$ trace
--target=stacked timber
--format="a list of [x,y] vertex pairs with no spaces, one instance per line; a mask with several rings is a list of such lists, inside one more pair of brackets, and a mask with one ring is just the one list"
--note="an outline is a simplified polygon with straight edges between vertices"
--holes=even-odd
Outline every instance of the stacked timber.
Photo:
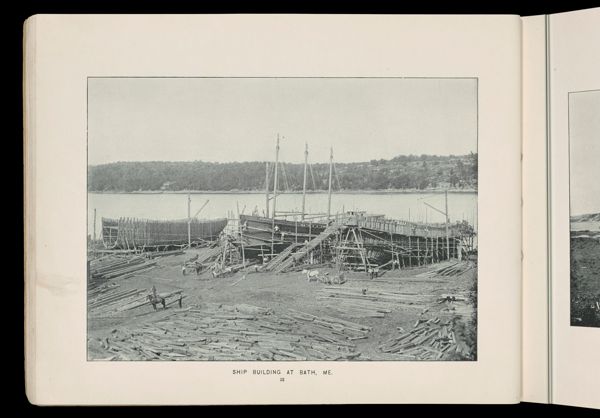
[[215,247],[203,249],[198,255],[196,259],[192,261],[199,263],[205,263],[215,259],[218,256],[222,253],[223,249],[219,246],[215,246]]
[[468,357],[471,351],[467,345],[458,339],[454,329],[454,321],[450,320],[443,322],[438,318],[433,318],[426,321],[420,320],[416,323],[414,329],[407,331],[401,330],[399,335],[385,342],[378,347],[385,353],[393,353],[395,358],[401,360],[443,360],[453,355]]
[[101,295],[105,294],[114,290],[118,287],[121,286],[117,283],[113,282],[109,282],[109,283],[102,284],[88,290],[88,300],[98,297]]
[[176,249],[178,250],[162,251],[155,251],[143,253],[145,257],[151,259],[159,257],[171,256],[180,255],[184,254],[184,253],[183,249]]
[[155,267],[156,263],[155,261],[149,261],[143,257],[137,256],[107,256],[99,259],[90,261],[89,270],[89,274],[91,281],[103,282],[107,280],[118,278],[127,278],[143,271],[147,271]]
[[206,304],[185,309],[177,310],[157,321],[133,328],[122,328],[117,330],[101,343],[108,355],[117,360],[177,360],[276,360],[283,361],[306,360],[349,360],[359,357],[354,340],[366,338],[370,328],[349,321],[327,316],[317,316],[293,310],[277,314],[269,309],[248,305],[234,305]]
[[428,278],[426,277],[458,276],[476,267],[475,265],[467,261],[463,262],[456,262],[436,269],[432,269],[425,272],[417,275],[417,277],[421,277]]
[[[106,317],[123,313],[138,308],[145,306],[152,306],[147,296],[152,293],[146,289],[139,289],[135,288],[121,291],[117,291],[117,286],[104,285],[96,288],[100,290],[96,290],[88,292],[88,312],[91,317]],[[167,307],[177,302],[185,297],[180,290],[172,292],[157,295],[165,299]]]
[[454,317],[459,316],[466,318],[471,317],[474,313],[473,308],[469,301],[469,299],[474,296],[468,292],[462,292],[464,293],[446,294],[442,294],[437,301],[437,303],[443,306],[440,311],[440,314],[449,314]]
[[187,274],[190,269],[196,270],[197,273],[210,271],[214,277],[223,277],[248,268],[257,264],[257,260],[250,261],[243,258],[239,249],[231,239],[221,239],[218,244],[210,248],[204,248],[195,256],[187,260],[183,263],[183,274]]
[[429,306],[433,301],[432,295],[422,295],[396,292],[366,288],[342,286],[331,286],[325,287],[321,290],[322,296],[318,296],[317,299],[326,300],[327,306],[344,314],[359,318],[362,317],[384,317],[386,313],[389,313],[398,308],[406,308],[423,309]]

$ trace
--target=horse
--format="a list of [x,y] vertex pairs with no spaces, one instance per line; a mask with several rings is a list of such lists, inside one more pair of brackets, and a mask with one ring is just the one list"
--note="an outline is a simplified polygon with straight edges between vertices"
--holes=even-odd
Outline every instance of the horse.
[[147,298],[153,307],[156,312],[157,308],[157,304],[162,304],[164,310],[165,308],[166,310],[166,301],[164,297],[159,296],[155,296],[151,294],[147,296]]

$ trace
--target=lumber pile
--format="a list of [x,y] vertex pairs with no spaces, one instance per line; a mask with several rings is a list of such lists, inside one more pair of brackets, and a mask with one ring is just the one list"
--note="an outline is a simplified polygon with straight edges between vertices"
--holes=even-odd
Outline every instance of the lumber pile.
[[303,271],[307,269],[330,268],[334,266],[333,262],[329,261],[329,262],[311,264],[305,263],[301,263],[295,266],[290,267],[286,269],[286,272],[298,272]]
[[229,265],[223,268],[216,262],[208,268],[212,271],[212,275],[214,278],[223,277],[227,277],[237,272],[248,268],[258,263],[258,261],[247,261],[244,265],[244,263]]
[[159,257],[171,256],[184,254],[184,250],[182,249],[175,249],[177,250],[163,251],[155,251],[143,253],[146,258],[153,259]]
[[[115,315],[138,308],[145,306],[151,306],[148,296],[151,292],[146,289],[137,289],[137,288],[118,291],[118,285],[106,284],[88,292],[88,312],[91,317],[105,317]],[[166,304],[168,306],[178,302],[180,297],[183,299],[182,290],[176,291],[164,294],[158,294],[158,296],[165,298]]]
[[106,354],[118,360],[231,360],[276,360],[283,361],[306,360],[348,360],[358,357],[354,340],[366,338],[370,328],[349,321],[327,316],[317,316],[293,310],[276,314],[270,309],[243,304],[235,305],[206,304],[177,310],[155,322],[142,325],[134,329],[122,328],[114,331],[110,337],[101,342]]
[[95,287],[88,290],[88,300],[99,297],[99,296],[107,293],[112,291],[118,287],[121,286],[117,283],[113,282],[109,282],[107,283],[101,284]]
[[458,276],[469,270],[475,268],[475,265],[467,261],[460,261],[435,269],[416,275],[416,277],[425,277],[423,278],[431,277],[435,277],[448,276],[446,277],[454,276]]
[[438,298],[437,303],[443,305],[439,312],[441,314],[449,314],[454,317],[459,316],[467,318],[472,316],[474,312],[473,308],[469,302],[469,295],[465,292],[461,293],[451,294],[443,294]]
[[342,313],[354,317],[384,317],[386,313],[390,313],[393,309],[400,308],[411,308],[422,309],[429,306],[432,301],[431,295],[423,295],[395,292],[378,289],[342,286],[329,286],[321,289],[322,296],[316,298],[327,301],[326,303],[329,307]]
[[454,353],[461,355],[468,356],[470,350],[465,343],[459,340],[456,335],[454,329],[454,320],[442,321],[438,318],[434,318],[427,320],[418,320],[414,328],[408,331],[401,330],[398,336],[384,342],[379,348],[385,353],[393,353],[397,359],[416,360],[443,360]]
[[185,261],[182,266],[182,272],[185,276],[190,269],[194,270],[199,274],[210,271],[214,278],[228,276],[257,264],[257,260],[252,261],[248,260],[244,260],[239,250],[230,238],[224,238],[216,245],[212,247],[203,249],[196,256]]
[[198,255],[196,259],[192,261],[202,264],[206,263],[212,260],[221,254],[222,250],[221,246],[218,245],[213,247],[203,249]]
[[89,315],[94,317],[107,316],[123,310],[123,306],[127,306],[133,303],[145,301],[147,302],[147,291],[138,289],[127,289],[129,290],[107,292],[93,297],[88,298],[88,311]]
[[90,261],[89,270],[90,278],[92,282],[96,281],[101,282],[117,278],[127,278],[143,271],[148,271],[155,267],[157,261],[150,261],[143,257],[139,256],[118,256],[114,255],[92,260]]

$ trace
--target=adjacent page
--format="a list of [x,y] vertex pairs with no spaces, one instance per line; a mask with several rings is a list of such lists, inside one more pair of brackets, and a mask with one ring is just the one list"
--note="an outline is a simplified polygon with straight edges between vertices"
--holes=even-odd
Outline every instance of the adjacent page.
[[[26,175],[26,370],[28,398],[35,404],[254,404],[313,403],[518,403],[521,399],[521,84],[521,19],[516,16],[59,16],[38,15],[25,23]],[[159,258],[127,259],[127,266],[144,265],[123,275],[123,264],[101,264],[101,251],[118,249],[120,257],[152,247],[154,252],[172,248],[163,235],[186,236],[193,248]],[[218,253],[209,265],[193,264],[200,271],[184,273],[190,256],[205,257],[204,242],[216,238],[201,227],[219,228]],[[305,141],[314,167],[312,193],[301,201]],[[263,271],[285,248],[298,248],[281,273]],[[298,208],[327,215],[326,220],[299,221]],[[236,272],[235,257],[257,261],[257,268]],[[167,180],[156,182],[167,161],[178,161]],[[196,211],[212,221],[225,217],[226,224],[196,222]],[[226,167],[247,160],[245,168],[232,174]],[[198,175],[187,166],[213,170],[211,175]],[[413,346],[399,344],[402,338],[411,338]]]
[[556,403],[600,408],[600,386],[598,380],[600,368],[600,187],[598,182],[600,149],[600,8],[548,16],[549,87],[550,149],[549,196],[551,224],[550,232],[551,252],[551,402]]
[[522,372],[523,386],[523,400],[528,402],[549,403],[549,335],[548,284],[547,191],[546,90],[546,25],[545,16],[523,17],[523,155],[522,160],[523,262],[523,326],[522,330],[523,342],[523,368]]

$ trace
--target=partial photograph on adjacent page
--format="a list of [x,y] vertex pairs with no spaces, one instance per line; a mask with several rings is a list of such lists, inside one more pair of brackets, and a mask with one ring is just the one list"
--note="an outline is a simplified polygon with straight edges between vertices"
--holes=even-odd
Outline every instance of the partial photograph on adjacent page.
[[[87,112],[88,169],[87,246],[87,352],[89,361],[335,361],[477,361],[478,79],[472,78],[196,78],[92,77],[88,79]],[[578,244],[591,255],[598,240]]]
[[569,93],[569,132],[570,154],[570,262],[571,274],[570,289],[571,309],[571,326],[600,327],[600,90],[594,90]]

